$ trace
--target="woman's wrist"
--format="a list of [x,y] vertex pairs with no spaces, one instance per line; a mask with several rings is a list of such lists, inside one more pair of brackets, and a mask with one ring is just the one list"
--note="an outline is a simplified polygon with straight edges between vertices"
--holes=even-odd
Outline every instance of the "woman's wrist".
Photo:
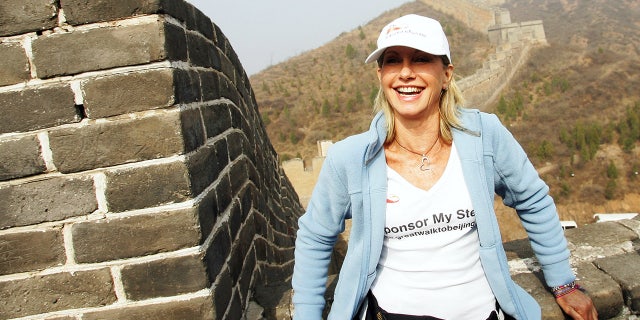
[[563,285],[557,286],[551,288],[552,292],[556,299],[566,295],[582,289],[582,287],[574,281],[571,282]]

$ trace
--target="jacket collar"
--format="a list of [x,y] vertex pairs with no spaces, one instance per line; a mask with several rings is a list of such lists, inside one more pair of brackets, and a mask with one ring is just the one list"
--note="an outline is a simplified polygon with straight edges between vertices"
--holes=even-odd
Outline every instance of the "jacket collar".
[[386,121],[383,112],[379,111],[374,117],[370,126],[368,137],[369,141],[366,152],[365,151],[364,166],[370,163],[383,148],[386,137]]

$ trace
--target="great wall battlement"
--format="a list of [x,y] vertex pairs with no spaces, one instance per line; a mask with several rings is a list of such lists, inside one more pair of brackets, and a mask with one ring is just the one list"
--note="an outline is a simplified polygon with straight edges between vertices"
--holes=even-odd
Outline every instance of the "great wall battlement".
[[0,103],[2,110],[0,121],[0,319],[242,319],[257,288],[289,282],[292,271],[296,220],[302,211],[298,197],[284,173],[262,123],[248,77],[223,32],[198,9],[183,0],[130,0],[118,2],[73,0],[4,0],[0,5]]

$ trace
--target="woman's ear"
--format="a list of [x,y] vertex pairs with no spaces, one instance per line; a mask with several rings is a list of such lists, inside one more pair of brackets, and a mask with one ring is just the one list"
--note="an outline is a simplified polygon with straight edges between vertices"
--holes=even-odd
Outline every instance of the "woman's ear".
[[381,67],[378,67],[377,70],[377,74],[378,80],[380,83],[381,79]]
[[453,75],[454,67],[452,64],[449,64],[445,69],[445,76],[446,80],[444,84],[445,86],[445,90],[447,89],[449,84],[451,80]]

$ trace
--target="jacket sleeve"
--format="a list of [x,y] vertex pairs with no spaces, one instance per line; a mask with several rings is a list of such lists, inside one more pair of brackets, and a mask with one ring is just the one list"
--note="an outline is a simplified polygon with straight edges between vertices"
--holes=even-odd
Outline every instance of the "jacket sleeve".
[[569,259],[570,255],[564,233],[561,227],[555,203],[550,195],[548,186],[539,176],[523,149],[508,130],[503,126],[495,115],[490,115],[483,121],[492,123],[490,127],[495,129],[486,133],[492,141],[495,177],[495,192],[502,197],[504,204],[515,209],[529,237],[532,248],[541,265],[548,286],[555,286],[568,283],[576,278],[570,267]]
[[344,175],[339,174],[330,152],[324,162],[306,212],[298,221],[299,227],[295,244],[295,262],[292,283],[294,293],[293,298],[294,308],[294,319],[321,319],[325,303],[324,295],[327,281],[328,268],[333,248],[338,236],[344,229],[344,221],[350,207],[349,196],[344,180]]

